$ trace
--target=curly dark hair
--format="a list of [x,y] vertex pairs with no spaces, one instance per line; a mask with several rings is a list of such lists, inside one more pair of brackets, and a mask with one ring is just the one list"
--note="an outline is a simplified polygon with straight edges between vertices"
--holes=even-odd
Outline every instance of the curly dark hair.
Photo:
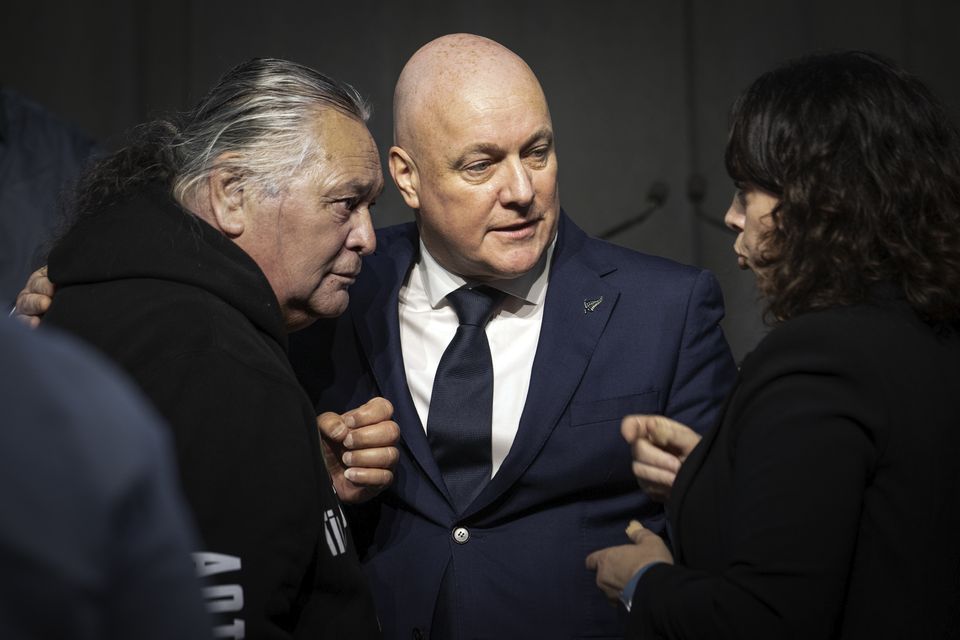
[[763,239],[761,292],[766,299],[768,319],[779,322],[806,311],[863,301],[873,283],[890,282],[898,286],[920,318],[937,327],[956,326],[960,317],[960,137],[942,105],[918,79],[874,53],[850,51],[809,56],[767,73],[754,81],[733,105],[726,155],[727,171],[736,183],[764,190],[780,200],[772,214],[773,226]]

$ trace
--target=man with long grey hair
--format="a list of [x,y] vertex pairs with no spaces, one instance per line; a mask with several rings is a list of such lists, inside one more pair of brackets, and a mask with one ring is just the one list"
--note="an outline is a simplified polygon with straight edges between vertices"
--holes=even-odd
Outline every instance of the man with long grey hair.
[[319,419],[325,442],[317,437],[317,419],[286,358],[288,332],[345,311],[348,289],[375,243],[369,212],[383,184],[377,149],[365,123],[370,111],[354,89],[298,64],[276,59],[254,59],[231,70],[191,112],[141,127],[133,143],[99,164],[81,183],[76,202],[77,218],[49,255],[49,275],[58,293],[45,319],[93,343],[124,367],[146,392],[172,427],[183,488],[204,541],[195,559],[219,638],[363,638],[379,636],[378,624],[338,500],[359,501],[374,495],[391,482],[398,432],[389,403],[379,397],[344,415],[326,414]]

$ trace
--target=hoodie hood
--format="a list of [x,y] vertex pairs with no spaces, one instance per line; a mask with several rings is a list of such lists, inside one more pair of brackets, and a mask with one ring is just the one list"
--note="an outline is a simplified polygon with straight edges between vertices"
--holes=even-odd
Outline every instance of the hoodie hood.
[[49,276],[58,288],[126,279],[145,278],[161,279],[202,288],[219,297],[248,317],[258,328],[270,335],[286,350],[287,340],[285,327],[279,305],[266,277],[252,258],[223,234],[179,205],[162,185],[154,185],[129,198],[106,206],[103,210],[79,218],[54,247],[49,256]]

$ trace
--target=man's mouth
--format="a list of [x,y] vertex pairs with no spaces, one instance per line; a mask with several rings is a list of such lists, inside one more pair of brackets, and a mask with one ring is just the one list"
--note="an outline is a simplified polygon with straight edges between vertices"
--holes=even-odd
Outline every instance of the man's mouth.
[[533,236],[537,227],[543,219],[539,217],[534,219],[523,220],[512,224],[508,224],[497,226],[491,229],[494,233],[516,239],[524,239]]
[[359,274],[362,269],[358,266],[356,269],[339,272],[333,272],[333,276],[334,275],[343,279],[350,280],[351,282],[355,281]]

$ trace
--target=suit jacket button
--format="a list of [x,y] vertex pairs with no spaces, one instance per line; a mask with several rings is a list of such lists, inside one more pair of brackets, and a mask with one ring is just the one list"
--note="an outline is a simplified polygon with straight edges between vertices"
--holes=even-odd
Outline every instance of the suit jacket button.
[[466,527],[458,527],[453,530],[452,534],[453,540],[459,544],[464,544],[468,542],[470,537],[470,533]]
[[412,632],[412,636],[413,640],[423,640],[423,634],[419,628],[414,628]]

